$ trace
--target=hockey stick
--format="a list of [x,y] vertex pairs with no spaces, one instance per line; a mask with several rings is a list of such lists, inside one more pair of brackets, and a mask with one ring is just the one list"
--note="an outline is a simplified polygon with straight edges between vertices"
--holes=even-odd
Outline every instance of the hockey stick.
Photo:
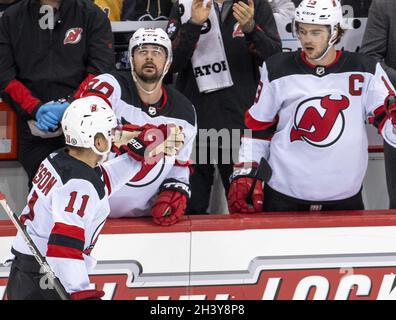
[[259,165],[256,172],[252,186],[251,186],[247,196],[246,199],[248,205],[253,206],[253,192],[258,179],[259,179],[266,183],[271,179],[272,173],[272,169],[267,161],[264,157],[262,157]]
[[62,300],[70,300],[70,295],[66,291],[60,281],[55,275],[45,258],[41,254],[22,224],[19,219],[9,206],[7,202],[4,194],[0,191],[0,203],[4,209],[18,231],[20,231],[28,247],[46,275],[61,299]]

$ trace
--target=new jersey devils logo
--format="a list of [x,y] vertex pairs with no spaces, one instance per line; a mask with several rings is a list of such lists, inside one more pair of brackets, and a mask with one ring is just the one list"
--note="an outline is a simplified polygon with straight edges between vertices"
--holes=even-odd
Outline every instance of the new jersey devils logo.
[[345,96],[341,96],[341,99],[331,98],[331,94],[324,97],[317,97],[308,99],[302,102],[297,108],[294,119],[294,127],[292,128],[290,136],[291,142],[298,141],[304,141],[316,147],[327,147],[335,143],[341,136],[344,130],[345,124],[345,117],[342,111],[349,107],[350,103],[349,99]]
[[65,35],[64,44],[64,45],[69,44],[76,44],[81,41],[83,29],[81,28],[73,28],[68,30],[67,31]]
[[245,37],[245,34],[243,33],[239,23],[237,22],[234,26],[232,36],[233,38],[240,37]]

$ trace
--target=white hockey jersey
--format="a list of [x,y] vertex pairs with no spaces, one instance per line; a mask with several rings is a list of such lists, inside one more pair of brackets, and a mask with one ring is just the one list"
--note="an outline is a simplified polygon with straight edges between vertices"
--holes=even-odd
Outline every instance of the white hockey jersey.
[[[33,186],[28,197],[28,203],[21,214],[20,219],[40,252],[47,260],[56,275],[60,280],[67,292],[71,293],[89,289],[89,282],[88,273],[97,262],[89,255],[110,211],[108,200],[109,190],[117,190],[126,182],[125,173],[133,174],[141,170],[141,163],[130,158],[125,154],[94,169],[82,162],[68,155],[65,149],[60,149],[46,158],[41,164],[33,180]],[[13,243],[13,248],[22,254],[33,255],[19,232]],[[113,176],[109,176],[107,171],[113,171]],[[128,167],[127,172],[124,167]]]
[[[193,106],[189,100],[171,86],[162,86],[163,96],[157,106],[148,106],[143,103],[140,98],[130,72],[118,72],[113,74],[105,74],[98,76],[89,84],[87,93],[94,93],[99,91],[107,97],[119,121],[123,124],[131,124],[138,125],[151,124],[156,125],[173,123],[181,127],[185,137],[185,143],[176,156],[167,156],[156,163],[151,165],[144,164],[141,171],[135,175],[129,177],[129,181],[110,199],[111,217],[126,217],[149,216],[160,186],[165,179],[172,178],[184,183],[189,184],[190,171],[188,165],[197,131],[195,111]],[[109,158],[114,158],[116,154],[111,154]]]
[[301,51],[289,53],[284,53],[271,57],[263,66],[255,103],[246,113],[245,122],[248,128],[253,129],[253,139],[243,138],[240,153],[240,162],[258,161],[264,156],[269,162],[273,170],[273,175],[268,184],[272,188],[281,193],[294,198],[311,201],[326,201],[346,199],[358,193],[361,188],[368,162],[368,142],[365,126],[366,119],[378,126],[380,133],[384,126],[389,127],[390,121],[386,118],[383,106],[384,100],[392,88],[387,76],[381,66],[374,60],[361,54],[345,52],[338,52],[336,61],[328,67],[310,65]]

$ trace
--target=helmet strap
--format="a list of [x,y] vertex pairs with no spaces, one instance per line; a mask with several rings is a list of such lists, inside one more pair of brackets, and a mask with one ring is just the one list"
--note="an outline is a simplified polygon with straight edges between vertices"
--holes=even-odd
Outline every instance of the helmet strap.
[[323,59],[328,53],[329,51],[334,45],[336,41],[338,33],[337,30],[336,26],[335,26],[333,27],[332,28],[332,33],[328,42],[328,44],[327,48],[323,54],[318,58],[314,59],[315,61],[319,61]]

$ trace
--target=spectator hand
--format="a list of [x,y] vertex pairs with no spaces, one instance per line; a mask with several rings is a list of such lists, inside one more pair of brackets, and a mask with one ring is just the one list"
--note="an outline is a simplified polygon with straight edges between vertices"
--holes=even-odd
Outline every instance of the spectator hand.
[[240,25],[242,32],[247,33],[249,33],[253,31],[255,25],[254,16],[254,5],[253,0],[247,0],[249,4],[247,4],[242,0],[233,4],[233,15]]
[[212,5],[212,0],[209,0],[206,5],[205,7],[204,2],[204,0],[193,0],[192,4],[191,15],[191,22],[198,25],[203,25],[208,18]]
[[174,179],[168,179],[163,182],[154,205],[151,212],[152,214],[154,223],[163,226],[169,226],[177,223],[184,214],[190,194],[189,186],[182,182],[178,181]]

